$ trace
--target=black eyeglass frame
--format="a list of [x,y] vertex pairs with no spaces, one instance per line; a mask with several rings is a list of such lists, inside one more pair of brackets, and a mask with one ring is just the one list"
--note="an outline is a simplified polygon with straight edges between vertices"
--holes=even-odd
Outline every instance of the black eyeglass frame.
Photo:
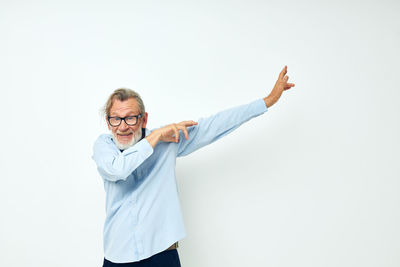
[[[128,126],[133,126],[137,124],[139,119],[143,117],[143,115],[141,114],[138,115],[122,117],[114,116],[108,116],[107,119],[109,123],[112,127],[119,127],[123,120]],[[135,124],[131,124],[127,123],[126,118],[133,118],[131,117],[136,117],[136,122]],[[110,120],[111,119],[113,118],[119,118],[119,124],[117,125],[113,125]]]

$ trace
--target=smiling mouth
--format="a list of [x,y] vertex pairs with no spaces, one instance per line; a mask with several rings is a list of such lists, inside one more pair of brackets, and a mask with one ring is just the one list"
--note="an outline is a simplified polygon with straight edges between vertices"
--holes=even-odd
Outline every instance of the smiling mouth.
[[134,133],[124,133],[126,134],[117,133],[117,135],[122,136],[129,136],[133,134]]
[[121,142],[125,143],[126,142],[130,142],[132,140],[133,134],[134,133],[128,133],[120,134],[122,133],[117,133],[118,138]]

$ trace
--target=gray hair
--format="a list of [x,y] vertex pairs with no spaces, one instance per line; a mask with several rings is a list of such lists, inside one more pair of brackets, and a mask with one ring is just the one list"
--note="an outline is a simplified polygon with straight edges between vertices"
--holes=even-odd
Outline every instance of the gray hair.
[[114,91],[109,97],[103,109],[103,111],[104,115],[109,116],[111,108],[115,99],[122,101],[128,100],[130,98],[135,98],[137,102],[139,107],[139,111],[142,116],[145,114],[145,107],[143,101],[138,93],[130,89],[126,88],[119,88]]

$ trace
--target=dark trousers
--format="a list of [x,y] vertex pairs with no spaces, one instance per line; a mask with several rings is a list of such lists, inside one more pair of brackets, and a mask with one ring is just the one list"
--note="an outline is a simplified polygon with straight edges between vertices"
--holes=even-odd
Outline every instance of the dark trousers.
[[104,258],[104,260],[103,267],[115,267],[119,266],[130,267],[181,267],[178,253],[176,249],[171,249],[173,250],[167,250],[154,255],[151,257],[137,262],[127,263],[115,263],[111,262]]

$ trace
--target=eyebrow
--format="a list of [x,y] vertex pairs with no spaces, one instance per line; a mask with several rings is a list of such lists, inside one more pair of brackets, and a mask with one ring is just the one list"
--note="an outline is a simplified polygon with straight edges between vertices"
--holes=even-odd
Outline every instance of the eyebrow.
[[134,113],[136,112],[129,112],[124,116],[120,116],[116,114],[114,113],[116,112],[111,112],[109,116],[114,117],[124,117],[133,116],[140,115],[140,112]]

